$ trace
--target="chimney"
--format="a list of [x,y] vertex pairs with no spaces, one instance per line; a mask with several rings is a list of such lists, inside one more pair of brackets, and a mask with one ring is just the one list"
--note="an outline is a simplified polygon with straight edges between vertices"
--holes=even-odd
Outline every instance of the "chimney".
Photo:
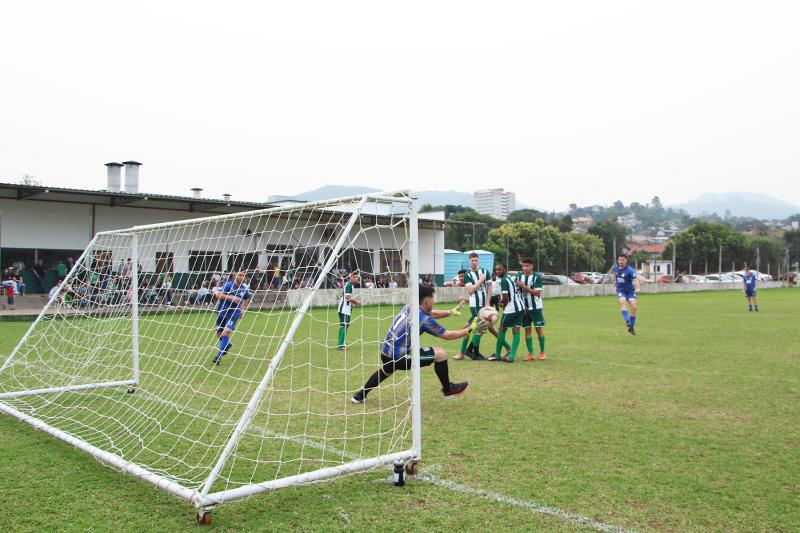
[[226,202],[230,202],[231,196],[231,194],[223,194],[223,197]]
[[121,192],[121,172],[122,164],[115,162],[111,162],[104,165],[107,167],[107,190],[110,192]]
[[197,198],[195,199],[201,198],[201,194],[203,190],[204,189],[200,188],[194,187],[196,188],[192,188],[191,190],[193,194],[193,198]]
[[125,167],[125,193],[139,193],[139,168],[142,164],[135,161],[126,161],[122,163]]

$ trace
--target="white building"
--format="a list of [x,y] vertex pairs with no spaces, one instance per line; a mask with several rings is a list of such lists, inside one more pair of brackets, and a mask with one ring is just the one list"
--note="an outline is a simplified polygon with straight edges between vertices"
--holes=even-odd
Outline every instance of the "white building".
[[[108,190],[81,190],[22,184],[0,183],[0,266],[5,267],[21,262],[25,264],[24,276],[29,292],[40,292],[31,269],[40,258],[47,269],[53,267],[58,260],[77,259],[97,233],[144,225],[266,209],[276,204],[234,201],[227,195],[222,199],[201,198],[201,189],[194,190],[194,196],[171,196],[138,192],[138,163],[133,181],[122,190],[119,177],[119,163],[109,166]],[[246,268],[264,270],[271,260],[295,258],[299,254],[308,258],[310,248],[319,246],[328,238],[322,230],[293,237],[291,242],[281,243],[283,252],[276,257],[276,243],[261,242],[253,233],[256,229],[247,227],[242,237],[204,247],[183,249],[180,242],[167,237],[151,247],[139,259],[145,272],[170,272],[178,279],[183,274],[199,270]],[[444,221],[427,219],[419,219],[419,273],[441,276],[444,269]],[[380,265],[390,264],[400,270],[404,267],[405,253],[402,240],[391,234],[381,235],[381,245],[354,249],[365,258],[357,262],[379,272]],[[111,259],[116,270],[130,255],[121,251]],[[364,223],[373,223],[375,216],[386,217],[383,213],[366,214]],[[48,271],[46,292],[55,280],[55,273]]]
[[491,216],[498,219],[505,220],[511,212],[515,210],[515,195],[513,192],[505,191],[501,188],[495,189],[480,190],[473,193],[473,208],[480,214]]

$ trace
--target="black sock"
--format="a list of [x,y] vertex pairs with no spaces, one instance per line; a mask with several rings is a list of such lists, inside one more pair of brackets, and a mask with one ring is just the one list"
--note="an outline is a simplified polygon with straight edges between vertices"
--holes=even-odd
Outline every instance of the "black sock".
[[375,372],[370,376],[365,384],[362,389],[365,398],[369,391],[379,386],[380,383],[391,375],[392,372],[386,372],[386,364],[382,369],[380,369]]
[[441,383],[444,390],[448,389],[450,385],[449,375],[449,371],[447,361],[434,362],[434,369],[437,376]]

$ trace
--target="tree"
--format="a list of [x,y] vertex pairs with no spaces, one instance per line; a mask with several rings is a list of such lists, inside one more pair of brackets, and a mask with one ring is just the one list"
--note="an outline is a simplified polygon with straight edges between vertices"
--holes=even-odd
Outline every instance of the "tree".
[[743,265],[750,257],[748,244],[744,235],[734,231],[728,224],[721,224],[700,223],[689,227],[686,231],[672,237],[667,244],[663,257],[671,260],[673,246],[676,251],[676,271],[689,270],[691,264],[693,272],[701,271],[716,272],[718,268],[720,245],[722,246],[723,272],[729,267],[733,261]]
[[562,217],[558,222],[557,226],[560,231],[564,233],[570,233],[573,229],[573,221],[571,216],[567,214]]
[[578,207],[577,204],[573,203],[570,203],[569,206],[570,211],[574,211],[579,208]]
[[513,211],[509,214],[506,222],[510,223],[523,222],[536,222],[539,220],[544,220],[546,217],[545,213],[534,209],[521,209]]
[[650,203],[651,207],[655,209],[656,210],[662,210],[663,208],[660,198],[658,196],[654,196],[651,200]]
[[613,203],[613,207],[618,210],[623,210],[625,206],[624,205],[622,201],[618,200]]
[[[609,270],[616,260],[616,256],[622,248],[625,243],[627,233],[625,227],[621,225],[614,219],[608,219],[589,228],[588,233],[598,237],[603,241],[604,248],[607,252],[604,258],[604,263],[603,270]],[[616,250],[613,249],[613,244],[616,240]]]
[[445,224],[445,247],[458,250],[479,249],[483,248],[490,230],[501,225],[502,222],[490,216],[480,214],[470,209],[453,214],[448,220],[455,222],[464,222],[468,224]]
[[566,271],[567,249],[569,249],[569,258],[570,272],[583,269],[594,270],[601,268],[604,261],[605,251],[602,240],[595,235],[561,232],[555,227],[541,223],[519,222],[517,223],[505,224],[489,232],[485,248],[494,253],[500,260],[505,261],[508,254],[509,269],[514,270],[521,268],[521,260],[526,257],[532,258],[536,263],[537,268],[541,271],[562,273]]
[[790,263],[793,264],[800,259],[800,230],[794,230],[784,233],[783,239],[785,244],[789,251],[790,259]]

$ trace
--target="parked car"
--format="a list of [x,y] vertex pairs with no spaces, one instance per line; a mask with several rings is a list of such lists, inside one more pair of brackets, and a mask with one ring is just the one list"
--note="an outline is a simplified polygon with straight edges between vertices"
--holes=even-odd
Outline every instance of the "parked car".
[[591,283],[599,283],[603,280],[604,276],[604,274],[600,272],[585,271],[580,273],[582,274],[590,279]]
[[571,275],[570,279],[579,284],[591,284],[592,282],[591,278],[584,273],[580,272],[576,272]]
[[663,275],[658,278],[657,283],[660,284],[666,284],[673,283],[673,279],[672,276],[668,275]]
[[542,277],[542,281],[543,285],[579,285],[575,281],[564,275],[544,274]]

